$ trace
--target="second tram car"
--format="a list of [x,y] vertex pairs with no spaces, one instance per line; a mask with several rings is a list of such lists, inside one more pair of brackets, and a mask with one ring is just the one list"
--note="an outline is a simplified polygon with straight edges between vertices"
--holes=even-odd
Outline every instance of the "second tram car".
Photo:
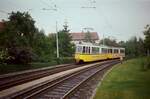
[[110,59],[113,59],[123,57],[121,58],[125,57],[125,48],[117,47],[113,47],[101,45],[99,46],[91,44],[76,44],[76,48],[75,57],[76,63],[90,62],[95,61]]

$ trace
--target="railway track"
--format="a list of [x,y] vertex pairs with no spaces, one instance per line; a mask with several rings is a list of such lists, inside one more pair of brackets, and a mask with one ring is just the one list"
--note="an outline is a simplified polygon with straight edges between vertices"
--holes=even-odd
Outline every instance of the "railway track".
[[112,68],[113,65],[112,65],[107,68],[103,68],[105,69],[99,70],[101,71],[96,73],[92,76],[91,76],[83,81],[83,82],[80,83],[82,84],[79,84],[72,90],[67,94],[64,96],[64,99],[93,99],[94,95],[95,95],[96,89],[99,83],[102,79],[104,75],[107,71],[108,70],[111,68]]
[[[12,96],[9,96],[13,99],[70,99],[74,97],[74,98],[75,99],[79,99],[79,98],[75,98],[78,95],[77,93],[79,89],[94,77],[99,74],[103,72],[103,74],[105,70],[107,70],[113,66],[113,65],[118,63],[120,61],[116,60],[112,60],[108,62],[104,62],[101,66],[98,64],[94,66],[86,68],[86,69],[81,70],[77,72],[75,72],[70,75],[65,76],[58,79],[54,80],[50,82],[45,82],[47,83],[42,84],[39,86],[37,86],[21,93],[17,93]],[[85,99],[83,98],[81,98],[81,99]],[[8,98],[7,96],[6,98]]]
[[[11,87],[17,85],[31,81],[37,79],[50,75],[52,75],[52,74],[60,72],[66,70],[72,69],[78,67],[79,65],[71,64],[67,64],[63,65],[59,66],[59,65],[55,67],[47,68],[39,69],[31,70],[19,73],[13,74],[8,75],[0,76],[0,91]],[[82,65],[80,65],[80,66],[84,66]]]

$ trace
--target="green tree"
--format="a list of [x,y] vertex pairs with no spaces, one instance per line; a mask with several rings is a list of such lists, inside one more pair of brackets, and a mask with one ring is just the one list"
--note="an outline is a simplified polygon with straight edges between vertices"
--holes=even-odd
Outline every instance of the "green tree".
[[109,46],[118,46],[120,45],[116,42],[117,41],[112,39],[106,38],[102,39],[100,42],[100,44],[103,44]]
[[136,37],[134,37],[130,38],[128,41],[124,42],[124,41],[119,42],[119,44],[120,46],[125,48],[126,52],[125,50],[126,53],[126,56],[130,58],[140,56],[144,56],[145,55],[144,40],[141,38],[137,39]]
[[138,43],[137,47],[138,45],[138,54],[139,56],[143,56],[146,55],[146,48],[144,46],[144,40],[141,38],[139,38]]
[[34,40],[36,31],[35,22],[32,18],[28,13],[29,12],[24,12],[22,13],[18,11],[19,12],[12,12],[9,17],[7,22],[4,20],[5,27],[3,31],[0,34],[0,41],[1,49],[8,52],[9,56],[13,57],[12,58],[6,61],[9,63],[21,63],[25,64],[31,62],[32,56],[32,47],[34,44]]
[[45,35],[44,30],[40,30],[37,34],[36,32],[36,38],[33,49],[37,56],[36,58],[39,58],[37,60],[39,61],[46,62],[50,61],[52,57],[54,57],[53,49],[54,49],[52,45],[52,41],[50,37],[49,39],[49,37]]
[[145,36],[144,45],[145,43],[145,48],[147,49],[147,53],[150,54],[150,25],[147,25],[145,28],[144,32],[143,32]]
[[[66,25],[64,25],[64,29],[58,32],[58,36],[59,46],[59,53],[60,57],[69,57],[73,55],[74,51],[74,44],[71,43],[71,37],[69,33],[68,26]],[[49,38],[51,39],[52,45],[54,49],[53,48],[54,51],[56,57],[56,40],[56,35],[54,34],[50,34]]]
[[133,57],[137,56],[137,46],[138,42],[137,44],[137,38],[136,37],[132,37],[131,39],[126,42],[126,47],[125,45],[127,55],[131,55],[129,56]]
[[50,40],[51,44],[51,49],[54,56],[56,59],[56,35],[54,34],[49,34],[48,39]]
[[71,37],[69,33],[70,30],[68,30],[68,26],[66,25],[64,25],[64,29],[58,32],[59,45],[60,55],[62,57],[68,57],[73,55],[74,51],[74,44],[71,43]]
[[125,41],[119,41],[118,43],[120,47],[124,47],[125,45]]

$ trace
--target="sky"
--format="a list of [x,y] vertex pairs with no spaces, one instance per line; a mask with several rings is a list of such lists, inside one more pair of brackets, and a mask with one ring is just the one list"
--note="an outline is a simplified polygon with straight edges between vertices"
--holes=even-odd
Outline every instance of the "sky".
[[91,32],[97,32],[101,40],[104,37],[108,37],[112,39],[116,39],[117,41],[121,41],[121,40],[125,41],[129,39],[134,36],[140,37],[144,37],[142,31],[143,33],[144,27],[148,24],[150,24],[150,0],[0,0],[0,20],[4,19],[7,20],[8,16],[7,12],[8,13],[9,13],[13,11],[22,11],[20,12],[28,11],[36,22],[35,24],[39,29],[43,29],[45,32],[47,34],[56,32],[56,20],[57,22],[58,30],[64,29],[63,28],[63,26],[66,21],[69,27],[70,31],[71,32],[78,32],[85,31],[84,28],[92,28]]

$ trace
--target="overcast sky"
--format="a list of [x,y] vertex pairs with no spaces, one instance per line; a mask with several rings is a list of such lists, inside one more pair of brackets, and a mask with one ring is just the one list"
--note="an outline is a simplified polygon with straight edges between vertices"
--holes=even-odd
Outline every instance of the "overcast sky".
[[[83,28],[85,28],[89,27],[95,29],[92,31],[98,32],[100,38],[104,37],[108,37],[119,40],[127,40],[132,37],[135,36],[139,37],[143,37],[142,31],[143,31],[146,24],[150,24],[150,0],[0,0],[0,20],[3,19],[7,19],[8,15],[5,13],[9,13],[12,11],[29,11],[29,12],[36,22],[36,26],[40,29],[44,29],[45,33],[47,34],[51,32],[55,32],[55,24],[57,20],[58,24],[58,29],[61,30],[64,23],[66,19],[67,21],[71,32],[81,32]],[[55,5],[56,5],[57,11],[51,9],[55,9]],[[97,7],[95,8],[85,8],[87,7]],[[46,9],[50,9],[48,10],[42,10],[43,8]]]

